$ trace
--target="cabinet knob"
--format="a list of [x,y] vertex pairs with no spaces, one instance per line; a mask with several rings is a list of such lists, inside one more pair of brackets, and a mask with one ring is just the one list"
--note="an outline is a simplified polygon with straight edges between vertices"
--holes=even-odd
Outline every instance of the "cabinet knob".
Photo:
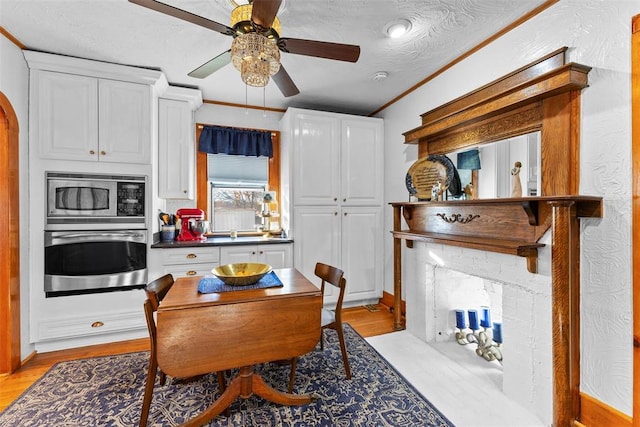
[[262,254],[265,252],[261,250],[259,253]]
[[347,212],[343,212],[345,213],[342,215],[347,216]]
[[253,250],[251,254],[254,255],[257,253],[254,251]]
[[191,259],[197,258],[197,255],[192,253],[191,253],[187,255],[186,254],[186,258]]
[[346,202],[348,200],[345,198],[344,197],[343,202]]
[[191,276],[193,276],[197,274],[197,272],[193,270],[189,270],[191,271],[186,272],[186,275]]
[[337,200],[337,198],[334,198],[334,202],[338,201]]
[[334,216],[337,216],[339,214],[336,212],[334,212]]
[[93,150],[89,150],[89,154],[92,155],[96,154],[95,153],[95,151]]
[[186,194],[187,194],[187,190],[183,190],[183,193]]
[[106,155],[106,152],[102,150],[101,152],[100,150],[100,155]]

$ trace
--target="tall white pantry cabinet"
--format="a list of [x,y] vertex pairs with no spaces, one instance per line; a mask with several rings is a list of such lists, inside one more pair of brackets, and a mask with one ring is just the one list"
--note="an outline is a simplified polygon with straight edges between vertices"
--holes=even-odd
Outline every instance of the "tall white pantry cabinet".
[[[375,302],[382,296],[383,264],[383,120],[381,119],[293,108],[289,108],[281,120],[282,162],[281,167],[282,181],[283,227],[290,230],[290,235],[294,240],[294,266],[319,286],[319,281],[313,273],[317,261],[344,269],[347,284],[345,303],[350,304]],[[337,300],[337,292],[329,292],[324,296],[327,302]]]

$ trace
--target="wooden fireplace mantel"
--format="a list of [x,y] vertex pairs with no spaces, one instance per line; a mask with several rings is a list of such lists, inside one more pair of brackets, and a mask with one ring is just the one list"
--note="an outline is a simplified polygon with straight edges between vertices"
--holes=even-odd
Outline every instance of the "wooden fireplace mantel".
[[[602,198],[576,195],[580,188],[580,112],[581,90],[588,86],[589,66],[566,62],[567,47],[562,47],[490,83],[421,115],[421,125],[404,133],[405,143],[418,145],[418,159],[437,154],[447,154],[539,130],[541,144],[540,193],[543,197],[482,200],[405,203],[392,203],[394,210],[394,328],[403,329],[401,313],[401,263],[402,239],[410,246],[416,241],[434,242],[525,257],[529,272],[537,272],[539,239],[551,228],[551,255],[553,362],[553,426],[574,426],[574,421],[580,419],[580,227],[579,218],[602,217]],[[400,228],[403,216],[409,229]]]
[[[431,202],[423,202],[391,203],[394,209],[394,237],[406,240],[407,247],[412,247],[414,241],[425,241],[519,256],[527,258],[527,270],[532,273],[537,273],[538,248],[545,246],[539,240],[552,224],[552,202],[570,202],[576,205],[576,216],[581,217],[602,217],[602,205],[600,197],[579,196],[557,196],[555,197],[537,197]],[[401,229],[400,224],[400,213],[408,225],[408,229]]]
[[[424,241],[516,255],[527,257],[529,271],[535,270],[537,263],[537,248],[543,246],[537,242],[547,230],[551,229],[551,267],[553,398],[553,426],[570,426],[579,416],[580,350],[580,225],[579,218],[601,218],[603,214],[602,198],[587,196],[551,196],[544,197],[438,202],[392,203],[394,214],[393,234],[394,239],[394,326],[396,330],[404,329],[401,314],[402,278],[401,241]],[[406,221],[409,229],[402,229],[402,217]]]

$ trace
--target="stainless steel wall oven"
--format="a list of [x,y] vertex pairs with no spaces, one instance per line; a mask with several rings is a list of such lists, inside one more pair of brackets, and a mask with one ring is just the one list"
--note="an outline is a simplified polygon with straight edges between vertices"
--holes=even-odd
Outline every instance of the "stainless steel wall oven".
[[45,268],[44,289],[47,297],[60,296],[143,288],[147,281],[147,245],[146,230],[72,230],[68,231],[45,231]]
[[84,173],[50,172],[46,173],[47,205],[44,244],[44,290],[47,297],[125,290],[144,287],[147,281],[146,176]]

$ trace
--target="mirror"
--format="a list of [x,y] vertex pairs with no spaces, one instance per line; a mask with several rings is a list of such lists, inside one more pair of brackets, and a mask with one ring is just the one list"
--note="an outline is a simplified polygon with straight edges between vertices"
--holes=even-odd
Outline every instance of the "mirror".
[[[537,196],[541,194],[541,181],[540,177],[541,157],[541,132],[537,131],[495,142],[466,148],[447,155],[458,169],[462,186],[465,190],[465,198],[484,199]],[[480,169],[466,169],[458,153],[468,153],[471,150],[478,150]],[[520,184],[521,194],[513,193],[514,182]],[[521,166],[516,170],[516,164]]]

